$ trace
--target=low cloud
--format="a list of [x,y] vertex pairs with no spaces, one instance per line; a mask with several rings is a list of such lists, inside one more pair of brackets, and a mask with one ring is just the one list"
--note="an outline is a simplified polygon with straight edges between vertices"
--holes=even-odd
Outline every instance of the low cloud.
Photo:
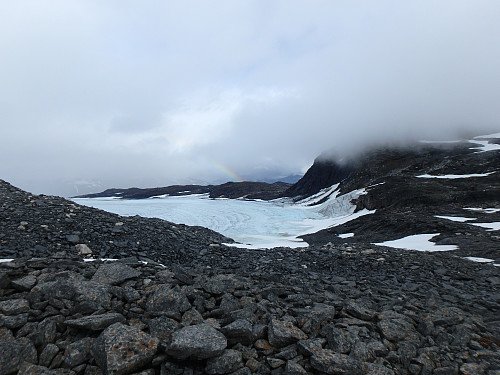
[[400,1],[364,2],[315,0],[306,5],[299,1],[249,2],[218,1],[214,3],[190,1],[180,3],[153,1],[141,5],[131,1],[110,2],[49,0],[42,5],[28,0],[0,3],[0,48],[6,52],[0,60],[0,177],[35,193],[70,195],[112,187],[167,185],[177,183],[219,183],[235,175],[248,179],[302,173],[319,153],[332,148],[338,155],[351,154],[375,144],[423,139],[452,139],[467,132],[488,133],[500,130],[500,72],[500,45],[496,37],[500,34],[500,4],[496,1],[454,1],[405,3]]

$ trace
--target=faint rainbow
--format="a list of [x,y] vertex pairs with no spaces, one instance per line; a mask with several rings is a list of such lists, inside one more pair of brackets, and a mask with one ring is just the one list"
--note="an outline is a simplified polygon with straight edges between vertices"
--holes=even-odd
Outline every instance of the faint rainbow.
[[223,165],[219,163],[215,162],[212,161],[211,164],[220,171],[222,172],[230,178],[235,182],[241,182],[245,180],[242,178],[236,173]]

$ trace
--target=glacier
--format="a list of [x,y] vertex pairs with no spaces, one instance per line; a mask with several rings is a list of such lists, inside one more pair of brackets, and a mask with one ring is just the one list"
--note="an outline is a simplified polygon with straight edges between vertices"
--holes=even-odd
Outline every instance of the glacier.
[[104,210],[124,216],[140,215],[138,216],[160,218],[174,223],[207,227],[237,241],[233,246],[254,249],[285,247],[295,248],[309,245],[298,236],[312,233],[334,226],[340,225],[361,216],[375,212],[364,210],[355,213],[355,207],[350,201],[366,193],[363,188],[340,196],[337,184],[321,191],[313,196],[297,202],[287,199],[268,201],[237,199],[212,199],[205,195],[165,196],[135,200],[116,199],[115,197],[105,198],[73,198],[76,203]]

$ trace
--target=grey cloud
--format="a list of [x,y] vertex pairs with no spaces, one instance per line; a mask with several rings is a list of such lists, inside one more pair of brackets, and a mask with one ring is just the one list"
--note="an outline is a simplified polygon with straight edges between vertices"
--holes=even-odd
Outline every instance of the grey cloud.
[[71,196],[78,189],[105,187],[147,186],[197,182],[221,182],[228,178],[217,165],[249,178],[275,173],[285,175],[303,171],[319,153],[334,148],[338,154],[350,154],[374,144],[425,138],[453,138],[464,132],[490,133],[499,129],[500,65],[500,3],[493,0],[466,1],[460,0],[405,2],[385,0],[375,3],[364,1],[240,1],[132,2],[64,1],[50,0],[42,4],[26,1],[0,3],[0,82],[0,177],[31,191]]

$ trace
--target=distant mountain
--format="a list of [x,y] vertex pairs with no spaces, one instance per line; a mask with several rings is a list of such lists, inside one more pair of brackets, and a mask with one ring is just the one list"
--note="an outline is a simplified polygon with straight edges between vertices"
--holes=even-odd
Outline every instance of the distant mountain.
[[[340,184],[330,192],[339,196],[361,189],[362,193],[351,202],[356,205],[356,211],[366,210],[375,211],[372,215],[364,216],[343,225],[324,230],[303,238],[310,243],[347,242],[351,241],[371,243],[401,238],[409,235],[438,233],[434,240],[441,244],[452,244],[462,248],[476,249],[484,256],[494,259],[500,259],[500,246],[500,133],[458,142],[420,142],[403,147],[390,147],[374,149],[342,163],[329,159],[324,155],[316,159],[313,165],[300,180],[285,191],[284,195],[299,201],[333,185]],[[338,236],[350,232],[353,240]]]
[[165,196],[179,196],[199,194],[209,194],[209,198],[230,198],[234,199],[238,198],[271,200],[282,196],[283,192],[291,186],[291,184],[280,182],[271,183],[259,182],[229,182],[219,185],[176,185],[164,187],[150,188],[108,189],[100,193],[86,194],[74,198],[92,198],[113,197],[123,199],[141,199]]

